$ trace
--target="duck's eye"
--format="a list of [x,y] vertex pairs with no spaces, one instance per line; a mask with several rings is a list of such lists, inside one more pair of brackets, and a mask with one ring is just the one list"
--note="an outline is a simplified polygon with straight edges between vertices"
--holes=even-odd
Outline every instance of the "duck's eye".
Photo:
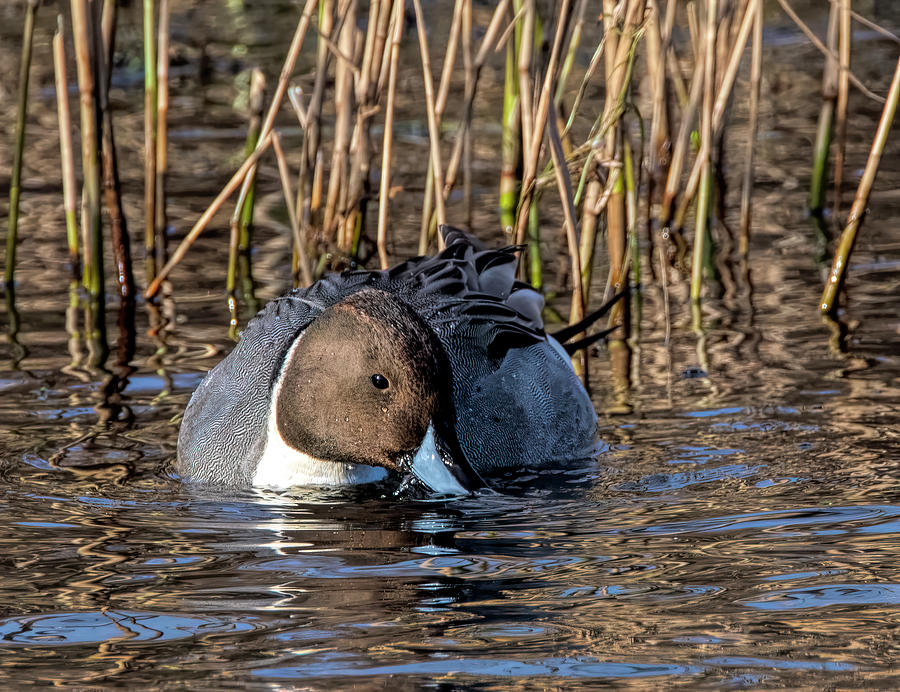
[[388,380],[381,374],[373,374],[370,379],[373,385],[378,389],[382,390],[388,388],[389,384]]

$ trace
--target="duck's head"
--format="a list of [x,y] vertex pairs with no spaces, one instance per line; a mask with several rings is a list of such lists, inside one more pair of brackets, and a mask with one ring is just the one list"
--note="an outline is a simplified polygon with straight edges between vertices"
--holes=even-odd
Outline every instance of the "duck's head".
[[447,356],[435,333],[410,306],[386,291],[366,289],[325,309],[305,330],[289,353],[275,393],[274,409],[275,423],[284,444],[315,460],[369,465],[414,475],[435,492],[461,495],[482,483],[466,460],[456,436],[452,394],[452,373]]

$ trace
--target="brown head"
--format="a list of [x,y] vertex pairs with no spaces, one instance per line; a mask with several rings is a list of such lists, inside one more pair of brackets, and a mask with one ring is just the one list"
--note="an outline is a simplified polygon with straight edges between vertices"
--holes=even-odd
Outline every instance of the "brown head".
[[422,446],[432,423],[452,417],[451,372],[444,350],[433,331],[411,307],[388,292],[368,289],[354,294],[325,310],[312,322],[291,351],[282,375],[275,412],[278,430],[286,444],[317,459],[384,467],[393,470],[409,470],[408,464]]

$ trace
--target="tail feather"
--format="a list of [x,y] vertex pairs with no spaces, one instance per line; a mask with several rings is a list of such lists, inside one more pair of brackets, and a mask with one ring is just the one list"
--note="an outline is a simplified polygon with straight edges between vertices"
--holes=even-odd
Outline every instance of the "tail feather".
[[615,304],[625,296],[626,291],[624,290],[614,296],[600,307],[576,323],[560,329],[552,335],[565,349],[570,354],[595,342],[612,332],[614,328],[607,329],[574,342],[568,343],[570,339],[582,332],[608,313]]

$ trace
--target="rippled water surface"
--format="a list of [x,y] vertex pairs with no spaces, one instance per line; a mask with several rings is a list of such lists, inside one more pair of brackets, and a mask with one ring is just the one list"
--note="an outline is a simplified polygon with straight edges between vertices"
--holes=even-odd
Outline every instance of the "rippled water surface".
[[[103,375],[73,366],[65,329],[66,256],[58,177],[55,107],[46,54],[53,17],[47,11],[39,24],[23,205],[18,334],[0,344],[0,684],[215,687],[574,689],[605,684],[646,688],[897,688],[900,673],[900,138],[892,136],[850,270],[847,354],[834,353],[815,309],[823,277],[822,246],[803,212],[822,61],[788,25],[773,21],[768,47],[750,270],[730,266],[721,297],[706,300],[703,334],[692,332],[684,282],[672,286],[672,331],[667,348],[660,289],[647,277],[635,362],[635,413],[600,418],[609,450],[594,462],[495,479],[499,492],[452,501],[398,501],[386,487],[280,493],[257,491],[220,493],[183,486],[171,472],[179,416],[193,388],[230,347],[223,293],[226,226],[224,215],[172,276],[175,321],[161,344],[148,338],[149,314],[139,305],[138,350],[125,390],[101,406]],[[274,76],[289,36],[272,37],[258,28],[271,10],[295,20],[296,8],[271,1],[243,13],[199,14],[178,2],[173,50],[184,58],[173,83],[170,210],[175,236],[180,237],[232,172],[241,145],[242,117],[232,108],[252,55]],[[139,7],[124,10],[120,82],[115,91],[127,209],[135,234],[141,226]],[[261,298],[270,298],[287,287],[289,251],[277,180],[269,168],[262,173],[262,216],[255,262]],[[397,258],[416,229],[427,140],[422,122],[404,122],[394,208]],[[496,124],[500,92],[489,90],[483,119],[476,121],[475,230],[495,236]],[[4,79],[0,85],[0,117],[11,124],[20,14],[15,2],[0,9]],[[853,94],[848,175],[858,179],[881,106]],[[897,52],[894,46],[861,33],[855,71],[883,93]],[[593,396],[600,412],[612,406],[607,355],[592,359]],[[735,102],[731,154],[738,173],[746,108],[742,96]],[[418,91],[414,44],[402,78],[407,99]],[[867,7],[896,31],[898,11],[877,3]],[[206,82],[190,71],[201,46],[212,75]],[[7,303],[0,315],[7,336],[16,322]],[[6,138],[0,145],[5,167],[12,151]],[[487,75],[499,89],[500,62]],[[109,340],[116,336],[113,300]],[[547,217],[548,237],[560,220]],[[819,31],[821,16],[805,14]]]

